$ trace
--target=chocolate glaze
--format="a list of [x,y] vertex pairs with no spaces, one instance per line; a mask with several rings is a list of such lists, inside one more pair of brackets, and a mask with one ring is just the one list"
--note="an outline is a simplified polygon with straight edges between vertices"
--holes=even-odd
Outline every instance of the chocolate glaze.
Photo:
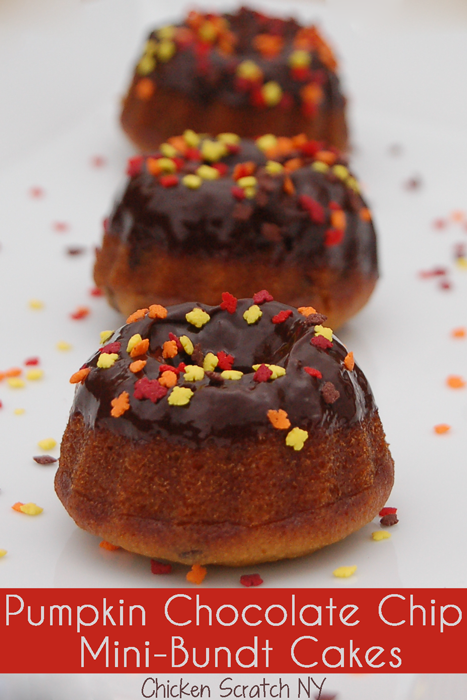
[[[86,364],[91,370],[83,384],[78,386],[71,414],[81,413],[90,428],[104,428],[137,441],[147,441],[156,436],[195,447],[212,440],[219,444],[229,444],[250,436],[265,439],[274,430],[267,416],[268,409],[285,409],[292,427],[308,430],[312,439],[312,429],[320,427],[330,432],[357,424],[376,410],[372,393],[365,376],[358,367],[349,372],[343,364],[348,350],[334,337],[331,348],[323,350],[311,344],[316,329],[296,309],[274,301],[261,304],[262,316],[255,324],[248,325],[242,314],[255,302],[251,299],[242,299],[233,315],[220,307],[189,303],[169,307],[167,318],[154,320],[146,316],[117,330],[106,343],[121,342],[119,358],[110,369],[96,367],[100,352],[96,352]],[[191,358],[183,350],[173,359],[161,359],[161,347],[169,338],[169,333],[188,336],[194,344],[199,343],[202,354],[224,352],[234,356],[233,369],[245,372],[240,380],[221,379],[218,368],[214,373],[219,381],[214,381],[211,372],[198,382],[187,382],[180,373],[178,386],[191,388],[194,393],[189,404],[184,406],[173,406],[168,403],[170,392],[155,404],[149,399],[135,399],[133,386],[142,376],[157,380],[161,363],[176,366],[181,362],[192,364]],[[147,363],[142,372],[135,374],[129,371],[129,365],[133,360],[126,351],[128,341],[135,333],[150,340]],[[262,363],[278,365],[286,369],[286,376],[260,383],[255,381],[252,365]],[[130,409],[117,418],[110,416],[111,401],[124,391],[129,393]],[[194,308],[201,308],[211,316],[210,321],[200,329],[187,322],[185,315]],[[330,381],[339,393],[339,398],[332,403],[326,403],[321,390]],[[281,311],[291,309],[292,313],[284,322],[276,324],[270,320]],[[311,367],[323,373],[321,380],[310,376],[303,367]]]
[[[128,248],[130,268],[135,269],[148,251],[164,250],[175,256],[194,255],[228,260],[258,255],[276,268],[295,266],[306,276],[311,269],[323,268],[339,274],[358,270],[363,278],[376,279],[378,275],[376,237],[372,221],[363,219],[359,214],[366,206],[362,197],[343,180],[336,176],[333,168],[340,165],[347,167],[347,160],[341,155],[336,155],[335,164],[326,172],[318,172],[311,167],[316,161],[315,157],[306,155],[299,146],[273,159],[280,163],[296,158],[301,159],[302,166],[288,174],[269,175],[264,166],[268,158],[252,140],[242,139],[239,150],[220,159],[228,168],[227,173],[216,180],[203,180],[200,189],[190,189],[181,183],[182,175],[194,172],[201,162],[180,157],[179,184],[173,187],[163,187],[143,163],[140,173],[131,177],[121,198],[116,204],[108,222],[107,233],[120,239]],[[235,164],[251,161],[259,166],[254,174],[258,182],[255,197],[238,202],[231,190],[238,184],[232,177]],[[346,222],[344,239],[337,246],[326,246],[326,232],[331,226],[332,208],[337,204],[345,214]],[[315,223],[300,203],[301,194],[310,196],[324,208],[325,218],[323,223]],[[291,194],[283,190],[286,176],[292,181],[295,192]]]
[[[304,103],[301,94],[303,86],[310,83],[318,84],[323,92],[319,109],[344,108],[345,102],[334,67],[335,61],[329,48],[315,30],[319,39],[307,48],[312,58],[305,78],[294,80],[288,63],[290,55],[296,48],[297,33],[303,28],[293,19],[285,20],[269,17],[244,7],[234,14],[225,14],[221,16],[228,24],[228,29],[235,37],[232,47],[233,53],[225,53],[215,40],[212,44],[202,41],[190,25],[189,18],[177,26],[192,31],[193,37],[191,42],[178,47],[174,55],[166,62],[159,62],[148,76],[158,86],[171,89],[185,94],[198,103],[204,105],[219,101],[236,108],[251,104],[251,91],[238,89],[236,82],[236,69],[241,61],[251,60],[262,70],[262,84],[272,81],[276,82],[296,106]],[[280,52],[274,57],[265,56],[255,47],[254,41],[258,34],[280,35],[284,41]],[[157,28],[147,38],[153,41],[159,40]],[[326,55],[330,60],[323,59],[322,45],[326,46]]]

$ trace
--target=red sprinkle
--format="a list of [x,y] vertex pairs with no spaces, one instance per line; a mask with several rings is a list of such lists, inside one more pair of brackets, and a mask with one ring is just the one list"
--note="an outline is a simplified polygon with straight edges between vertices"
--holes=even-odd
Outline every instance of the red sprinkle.
[[339,204],[333,201],[330,201],[328,207],[329,205],[329,209],[333,211],[340,211],[342,208]]
[[[170,371],[174,372],[177,376],[185,369],[185,366],[183,366],[183,370],[179,368],[181,367],[176,368],[173,366],[164,364],[160,364],[159,370],[160,374],[161,374],[166,371]],[[181,363],[179,364],[183,364],[185,363]]]
[[87,307],[78,307],[76,311],[70,314],[70,317],[75,320],[80,320],[87,317],[90,313],[90,309]]
[[390,514],[396,514],[397,512],[397,508],[391,507],[383,507],[379,513],[379,516],[383,517],[384,516]]
[[31,357],[24,361],[24,365],[29,366],[35,366],[39,364],[39,358],[37,357]]
[[331,228],[326,230],[324,243],[326,247],[332,247],[338,245],[343,240],[344,234],[344,230]]
[[92,157],[91,162],[92,167],[99,168],[105,166],[107,163],[106,159],[102,156],[97,155],[99,156],[96,156]]
[[316,155],[323,147],[323,143],[316,141],[308,141],[307,143],[303,144],[300,148],[303,155],[312,157]]
[[98,287],[94,287],[90,289],[90,295],[94,297],[100,297],[104,296],[104,294],[103,290]]
[[284,322],[293,314],[293,310],[282,310],[276,315],[271,319],[274,324],[279,324]]
[[159,182],[163,187],[168,188],[178,185],[179,179],[177,175],[171,174],[166,174],[168,175],[163,175],[159,177]]
[[249,574],[247,575],[242,575],[240,578],[240,582],[244,587],[258,586],[262,584],[263,580],[259,574]]
[[177,348],[177,349],[179,352],[184,350],[183,346],[178,336],[177,336],[171,332],[169,332],[169,340],[172,340],[176,342]]
[[253,376],[253,380],[259,383],[263,382],[267,382],[273,373],[271,369],[267,367],[262,363]]
[[239,187],[235,186],[231,188],[231,192],[234,197],[238,200],[241,201],[246,198],[245,190]]
[[274,300],[273,296],[266,290],[265,289],[258,292],[253,295],[253,300],[255,304],[259,305],[266,302],[270,302]]
[[299,198],[299,202],[300,206],[308,212],[312,221],[318,224],[323,224],[325,221],[325,211],[323,207],[315,200],[310,196],[305,194],[301,194]]
[[213,163],[212,167],[217,170],[220,174],[222,176],[226,175],[228,171],[228,167],[225,163],[221,162]]
[[436,267],[431,270],[423,271],[419,271],[419,276],[423,279],[439,276],[443,276],[447,274],[447,269],[442,267]]
[[130,177],[134,177],[141,172],[144,160],[144,156],[136,156],[128,159],[127,163],[127,167],[126,174]]
[[319,379],[323,378],[322,377],[322,373],[318,370],[314,368],[308,367],[304,367],[304,371],[312,377]]
[[110,343],[100,348],[99,347],[99,352],[102,353],[119,353],[119,352],[121,348],[121,344],[118,340],[114,342]]
[[151,570],[152,574],[159,575],[164,575],[171,574],[172,570],[172,566],[168,563],[166,564],[155,560],[151,560]]
[[33,198],[40,198],[44,196],[45,195],[45,191],[40,187],[31,187],[29,191],[29,195]]
[[199,150],[194,148],[187,148],[184,155],[187,160],[201,160],[202,158],[201,154]]
[[222,292],[222,303],[220,304],[220,308],[227,311],[232,314],[236,311],[238,299],[231,294],[227,292]]
[[333,346],[332,342],[328,340],[328,339],[321,335],[319,335],[312,338],[311,343],[314,346],[324,350],[327,349],[331,348]]
[[167,394],[167,388],[163,386],[156,380],[150,380],[146,377],[143,377],[136,382],[134,388],[134,397],[137,399],[148,399],[155,403]]
[[224,370],[231,370],[235,359],[232,355],[228,354],[223,351],[220,351],[216,354],[219,361],[218,364],[219,369]]
[[59,222],[54,222],[52,225],[53,230],[57,232],[62,233],[66,232],[70,229],[70,225],[68,223],[57,221]]
[[432,224],[434,228],[439,229],[437,230],[445,229],[447,225],[448,222],[444,219],[440,218],[434,220]]

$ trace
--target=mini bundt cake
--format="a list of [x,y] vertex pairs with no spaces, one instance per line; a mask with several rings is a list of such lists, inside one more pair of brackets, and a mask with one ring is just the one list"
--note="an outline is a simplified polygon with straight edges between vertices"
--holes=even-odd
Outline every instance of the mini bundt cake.
[[187,303],[166,309],[158,304],[135,312],[119,331],[102,333],[102,346],[70,380],[78,386],[63,441],[55,488],[66,509],[79,526],[115,545],[146,556],[189,564],[222,564],[236,566],[300,556],[338,541],[370,521],[385,503],[393,485],[393,464],[368,382],[346,349],[323,324],[325,317],[311,308],[296,309],[274,301],[266,289],[241,301],[224,292],[220,306]]
[[189,128],[202,132],[216,133],[233,131],[245,137],[253,137],[269,131],[289,137],[303,131],[309,139],[323,140],[344,150],[347,145],[347,131],[345,117],[345,100],[340,89],[335,56],[315,26],[302,27],[293,19],[286,20],[268,17],[261,13],[243,8],[235,14],[206,14],[190,12],[183,23],[177,26],[165,26],[151,33],[138,63],[127,95],[124,101],[121,122],[126,133],[144,152],[151,152],[170,136]]
[[370,212],[360,194],[358,182],[348,169],[346,159],[337,151],[302,135],[291,138],[266,135],[255,140],[241,140],[233,133],[220,134],[215,138],[201,137],[192,131],[186,131],[183,136],[171,138],[155,155],[130,158],[128,171],[130,178],[123,195],[106,221],[103,246],[98,250],[94,273],[96,284],[104,290],[111,304],[125,314],[154,303],[175,304],[195,298],[203,303],[216,304],[223,290],[228,289],[239,298],[249,296],[260,287],[267,287],[274,297],[297,307],[311,304],[327,315],[332,326],[337,327],[356,313],[366,303],[374,288],[378,276],[376,238]]

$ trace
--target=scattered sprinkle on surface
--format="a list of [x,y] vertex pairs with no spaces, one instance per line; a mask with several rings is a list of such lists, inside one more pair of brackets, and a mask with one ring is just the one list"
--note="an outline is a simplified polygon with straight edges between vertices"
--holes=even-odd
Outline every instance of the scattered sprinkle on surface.
[[240,582],[242,586],[248,587],[252,587],[259,586],[263,584],[263,580],[259,574],[255,573],[256,574],[245,574],[240,577]]
[[55,439],[51,438],[46,438],[41,440],[37,443],[39,447],[45,451],[51,450],[56,447],[57,443]]
[[207,572],[206,568],[198,564],[194,564],[191,569],[186,576],[186,580],[191,583],[199,585],[203,582],[206,576]]
[[391,533],[386,531],[387,530],[377,530],[379,531],[374,531],[372,534],[372,539],[375,541],[380,541],[385,540],[391,538]]
[[357,570],[357,566],[355,565],[353,566],[343,566],[336,568],[333,572],[334,577],[339,578],[348,578],[355,574]]

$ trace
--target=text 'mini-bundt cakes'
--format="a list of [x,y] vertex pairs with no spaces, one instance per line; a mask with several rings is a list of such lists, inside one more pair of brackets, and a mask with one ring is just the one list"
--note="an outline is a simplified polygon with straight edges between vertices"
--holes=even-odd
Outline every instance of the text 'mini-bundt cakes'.
[[190,12],[181,24],[161,27],[151,33],[136,67],[128,93],[124,100],[121,122],[126,133],[143,152],[151,152],[170,136],[188,129],[208,133],[235,132],[244,137],[255,137],[260,134],[270,132],[289,137],[302,132],[310,139],[322,140],[343,150],[347,148],[347,130],[345,116],[345,99],[341,92],[334,53],[315,26],[301,26],[294,20],[269,17],[257,11],[242,8],[234,14]]
[[374,518],[387,500],[393,484],[393,464],[370,387],[352,355],[324,324],[326,318],[309,307],[298,310],[274,300],[266,289],[245,300],[225,292],[219,305],[188,303],[166,308],[156,304],[134,313],[120,330],[102,333],[102,346],[70,380],[78,386],[63,441],[55,488],[66,509],[79,526],[115,545],[146,556],[189,564],[222,564],[236,566],[301,556],[344,538]]
[[111,304],[125,314],[154,303],[170,305],[194,299],[213,306],[226,288],[239,298],[251,296],[257,288],[267,288],[275,298],[297,307],[311,305],[327,315],[331,326],[337,327],[358,312],[370,297],[378,277],[376,238],[370,211],[360,193],[360,185],[349,169],[346,158],[335,149],[301,135],[290,138],[267,134],[255,140],[241,139],[235,133],[224,133],[209,138],[188,130],[181,136],[170,138],[153,155],[131,158],[128,167],[129,181],[106,223],[102,247],[97,253],[94,275],[96,284],[104,290]]

